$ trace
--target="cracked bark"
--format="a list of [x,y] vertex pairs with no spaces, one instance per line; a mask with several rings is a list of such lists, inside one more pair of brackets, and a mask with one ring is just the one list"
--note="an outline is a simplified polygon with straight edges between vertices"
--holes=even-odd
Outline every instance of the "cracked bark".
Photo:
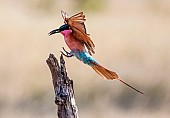
[[67,75],[65,64],[65,62],[62,55],[60,57],[60,66],[58,62],[58,61],[53,54],[50,54],[48,59],[46,60],[47,64],[48,65],[51,72],[53,84],[55,95],[55,104],[56,104],[58,108],[57,115],[58,113],[58,118],[79,118],[78,115],[78,110],[75,102],[74,91],[73,84],[73,80],[70,80],[68,76]]

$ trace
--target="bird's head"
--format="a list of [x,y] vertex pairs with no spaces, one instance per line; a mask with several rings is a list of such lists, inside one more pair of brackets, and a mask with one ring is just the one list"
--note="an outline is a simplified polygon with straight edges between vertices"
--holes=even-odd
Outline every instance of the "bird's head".
[[48,33],[49,36],[55,34],[56,33],[60,33],[64,35],[65,35],[69,32],[71,31],[68,24],[65,24],[61,26],[60,27],[59,29],[55,29]]

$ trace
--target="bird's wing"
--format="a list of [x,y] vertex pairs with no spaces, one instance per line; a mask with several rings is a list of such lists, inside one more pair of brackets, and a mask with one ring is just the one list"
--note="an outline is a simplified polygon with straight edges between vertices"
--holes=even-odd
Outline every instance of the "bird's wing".
[[86,31],[85,25],[84,23],[86,19],[85,20],[85,15],[83,15],[83,12],[78,13],[74,15],[69,18],[68,17],[67,13],[62,11],[60,12],[62,12],[62,16],[64,20],[65,23],[69,25],[70,29],[73,31],[73,35],[75,36],[77,40],[79,40],[84,43],[87,48],[89,53],[92,54],[90,53],[95,53],[94,50],[95,45],[94,44],[90,38]]

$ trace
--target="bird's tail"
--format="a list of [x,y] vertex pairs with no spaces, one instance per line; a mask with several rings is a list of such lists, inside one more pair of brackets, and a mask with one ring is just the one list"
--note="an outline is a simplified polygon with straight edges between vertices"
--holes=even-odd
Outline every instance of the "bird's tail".
[[144,93],[138,90],[125,82],[119,78],[119,76],[114,72],[107,69],[95,62],[92,62],[91,67],[100,75],[104,78],[108,79],[109,80],[117,79],[118,80],[129,87],[138,92],[142,94],[144,94]]

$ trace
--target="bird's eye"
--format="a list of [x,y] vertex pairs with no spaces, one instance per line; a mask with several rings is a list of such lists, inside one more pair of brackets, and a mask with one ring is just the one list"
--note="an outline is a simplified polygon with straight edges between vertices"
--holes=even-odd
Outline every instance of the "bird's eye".
[[65,28],[65,29],[69,29],[69,27],[66,23]]
[[67,24],[62,25],[59,29],[61,30],[59,31],[69,30],[69,25]]

